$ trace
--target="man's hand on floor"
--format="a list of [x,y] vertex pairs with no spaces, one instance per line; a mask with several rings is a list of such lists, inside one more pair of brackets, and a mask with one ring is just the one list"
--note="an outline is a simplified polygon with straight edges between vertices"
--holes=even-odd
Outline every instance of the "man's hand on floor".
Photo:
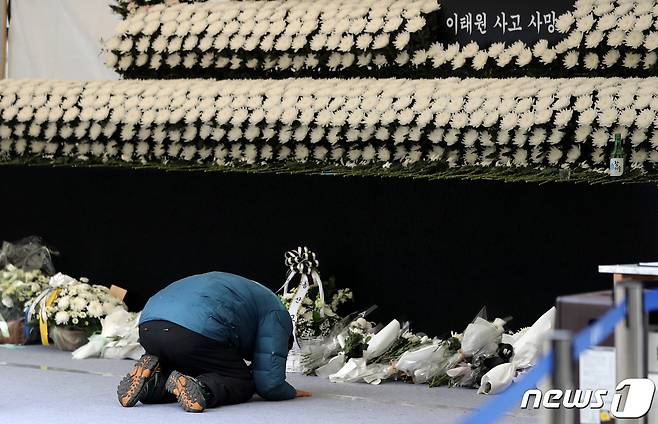
[[301,390],[296,390],[296,397],[311,397],[312,395],[312,393],[307,391]]

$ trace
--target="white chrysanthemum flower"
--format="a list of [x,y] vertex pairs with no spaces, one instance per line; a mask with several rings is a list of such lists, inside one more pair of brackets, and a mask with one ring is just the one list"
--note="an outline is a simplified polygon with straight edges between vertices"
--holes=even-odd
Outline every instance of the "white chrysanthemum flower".
[[498,57],[505,49],[505,43],[501,42],[492,43],[488,50],[489,57],[494,58]]
[[559,148],[555,147],[551,147],[548,153],[547,159],[549,164],[554,165],[555,165],[559,162],[562,157],[562,152]]
[[633,147],[637,147],[641,144],[645,142],[647,140],[647,136],[644,130],[642,129],[637,129],[631,134],[630,138],[631,144]]
[[592,131],[592,127],[588,125],[582,125],[577,128],[574,133],[574,140],[579,143],[584,143]]
[[648,34],[644,40],[644,48],[649,51],[652,51],[658,48],[658,32],[653,31]]
[[603,60],[603,65],[607,67],[611,67],[613,66],[617,63],[621,56],[619,51],[617,50],[610,50],[604,55]]
[[613,28],[617,25],[617,17],[611,13],[607,13],[599,18],[597,21],[596,29],[600,31],[607,31]]
[[521,67],[527,66],[532,60],[533,56],[532,52],[529,48],[525,48],[517,55],[516,64]]
[[592,155],[592,162],[595,164],[599,164],[603,163],[605,154],[604,150],[600,148],[597,148],[593,150]]
[[542,53],[540,57],[540,61],[544,64],[549,64],[553,62],[557,57],[557,52],[553,49],[548,49],[543,53]]
[[554,123],[557,128],[561,128],[564,127],[569,124],[573,114],[573,110],[569,109],[565,109],[561,110],[556,114],[554,119]]
[[407,21],[405,28],[406,32],[412,33],[416,32],[422,29],[426,24],[426,19],[421,16],[416,16]]
[[576,20],[571,12],[567,12],[556,19],[555,24],[555,29],[559,32],[564,34],[568,32]]
[[489,57],[489,54],[485,51],[479,51],[473,58],[472,62],[472,66],[474,70],[479,70],[483,69],[486,64]]
[[597,119],[600,126],[608,128],[612,126],[617,121],[619,113],[616,109],[609,109],[599,112]]
[[503,118],[500,123],[500,126],[501,130],[506,131],[510,130],[515,127],[518,121],[518,116],[515,112],[511,112],[506,114]]
[[477,130],[471,129],[466,132],[463,137],[463,143],[465,147],[473,147],[478,140],[479,138],[479,134]]
[[[625,15],[618,19],[617,24],[617,28],[622,31],[627,32],[632,30],[636,23],[636,16],[632,13],[630,13]],[[633,2],[628,2],[628,5],[631,6]]]
[[571,69],[578,65],[579,57],[579,53],[575,50],[571,50],[565,55],[563,59],[563,63],[566,69]]
[[456,129],[449,129],[444,135],[443,140],[446,144],[448,146],[452,146],[456,144],[459,140],[460,131]]
[[627,108],[622,111],[619,115],[618,121],[619,125],[625,126],[626,127],[630,127],[634,122],[637,116],[636,112],[635,110],[631,108]]
[[589,49],[594,49],[596,48],[603,42],[604,38],[604,33],[600,31],[594,31],[590,33],[585,37],[585,46]]
[[543,39],[534,44],[533,49],[532,49],[534,56],[539,57],[540,57],[546,52],[549,47],[549,44],[547,40]]
[[113,68],[118,64],[119,58],[116,54],[109,52],[105,54],[105,63],[108,67]]
[[459,55],[460,47],[459,43],[453,43],[447,47],[444,52],[444,56],[446,61],[451,61],[458,53]]
[[578,117],[578,124],[582,126],[590,125],[595,121],[597,117],[597,112],[593,109],[589,108],[580,113]]
[[638,48],[643,45],[644,40],[644,36],[642,32],[636,31],[631,31],[626,35],[625,44],[627,46],[634,49]]
[[588,14],[588,15],[582,17],[577,20],[576,25],[576,31],[578,31],[584,33],[588,32],[593,26],[595,22],[594,16],[592,14]]
[[505,51],[498,55],[498,56],[496,60],[497,65],[500,67],[504,67],[508,65],[511,61],[513,59],[513,55],[507,51]]
[[376,36],[373,41],[372,46],[373,49],[381,49],[387,46],[389,42],[389,36],[387,33],[383,33]]
[[[647,13],[638,17],[633,28],[634,31],[642,32],[650,29],[654,22],[653,13]],[[645,3],[650,3],[649,1]],[[637,8],[636,11],[637,14]]]
[[89,316],[93,318],[99,318],[103,316],[104,315],[104,311],[102,305],[99,301],[95,300],[89,303],[88,310]]
[[416,66],[420,66],[424,64],[427,60],[427,53],[426,51],[421,49],[415,52],[411,60],[411,63]]
[[620,30],[616,30],[609,33],[608,32],[607,41],[608,46],[615,47],[619,47],[623,44],[626,37],[626,33]]
[[56,313],[54,318],[57,325],[65,325],[69,323],[70,316],[69,315],[66,311],[61,311],[61,310]]
[[466,45],[462,48],[461,53],[464,57],[469,58],[471,58],[475,56],[479,51],[479,47],[477,43],[473,41]]
[[71,310],[76,311],[83,311],[87,306],[87,301],[86,299],[82,297],[77,296],[72,298],[70,302],[70,306]]
[[583,64],[584,67],[589,70],[594,70],[598,68],[599,62],[599,57],[596,53],[590,52],[584,57]]
[[623,67],[631,69],[634,69],[638,67],[642,59],[641,55],[638,53],[633,53],[627,52],[624,57],[622,64]]
[[452,68],[454,70],[458,69],[464,66],[466,61],[466,58],[461,53],[454,56],[451,62]]
[[576,145],[575,145],[571,147],[567,153],[567,157],[566,159],[567,163],[573,163],[580,158],[581,154],[581,150],[580,146]]

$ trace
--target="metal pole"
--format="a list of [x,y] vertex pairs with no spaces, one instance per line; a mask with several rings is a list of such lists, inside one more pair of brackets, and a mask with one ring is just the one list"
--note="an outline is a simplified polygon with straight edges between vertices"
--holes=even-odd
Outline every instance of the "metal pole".
[[[647,340],[648,334],[648,316],[644,309],[644,295],[642,283],[633,281],[622,281],[615,285],[615,303],[619,304],[627,300],[627,312],[626,319],[618,324],[615,330],[616,364],[616,382],[631,378],[648,378]],[[647,416],[639,419],[625,419],[624,424],[646,424],[648,421]]]
[[[565,330],[554,330],[549,335],[546,342],[546,349],[553,351],[553,368],[547,385],[547,389],[558,389],[562,390],[565,396],[569,395],[573,400],[575,386],[574,381],[574,369],[572,355],[573,351],[572,344],[572,332]],[[552,409],[544,408],[544,413],[543,422],[547,424],[575,424],[575,409],[568,409],[561,406],[558,409]],[[562,403],[561,397],[558,402]]]
[[8,14],[8,0],[0,0],[0,21],[2,26],[0,29],[0,79],[6,79],[7,57],[7,30],[8,24],[7,20]]

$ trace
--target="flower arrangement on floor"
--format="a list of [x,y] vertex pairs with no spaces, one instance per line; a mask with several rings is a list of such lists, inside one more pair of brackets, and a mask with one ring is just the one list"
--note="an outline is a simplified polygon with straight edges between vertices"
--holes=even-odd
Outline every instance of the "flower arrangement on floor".
[[406,323],[403,327],[396,319],[375,333],[376,326],[359,316],[327,338],[322,346],[304,357],[303,364],[305,371],[329,379],[333,382],[362,382],[378,384],[386,380],[396,379],[421,384],[479,388],[480,393],[491,394],[505,390],[519,373],[533,366],[541,355],[543,337],[553,328],[555,309],[551,308],[531,326],[514,333],[504,333],[505,320],[497,319],[491,322],[479,316],[461,333],[453,333],[445,340],[412,333]]
[[124,303],[111,295],[107,287],[100,285],[91,285],[86,278],[75,279],[64,274],[58,273],[50,279],[48,288],[35,298],[26,303],[27,319],[29,323],[37,323],[41,327],[43,344],[48,344],[48,327],[53,328],[62,335],[62,330],[71,330],[77,334],[74,342],[65,346],[54,337],[56,344],[66,350],[72,350],[86,343],[89,336],[101,330],[101,319],[113,312],[116,308],[127,309]]
[[5,308],[2,312],[2,316],[8,320],[18,319],[22,317],[25,304],[36,296],[48,287],[49,278],[40,270],[26,271],[11,264],[7,264],[0,272],[0,290],[1,304]]
[[[285,283],[281,288],[282,293],[280,297],[292,318],[294,340],[293,347],[289,354],[286,367],[288,372],[301,372],[306,369],[301,362],[303,356],[313,351],[327,338],[342,319],[337,313],[338,306],[354,298],[350,289],[344,289],[336,290],[334,281],[330,280],[328,285],[322,281],[319,272],[319,263],[315,254],[306,247],[299,247],[285,253],[285,264],[288,269]],[[327,302],[325,293],[332,294],[331,301]]]
[[[296,336],[302,338],[322,337],[328,336],[335,325],[341,318],[336,312],[339,306],[353,299],[352,291],[349,288],[334,290],[335,284],[331,279],[326,286],[328,293],[334,292],[329,303],[322,303],[316,286],[312,291],[313,292],[304,298],[300,307],[296,325],[297,332]],[[280,296],[286,308],[289,308],[292,300],[294,296],[294,292],[290,292]]]
[[115,36],[106,43],[107,64],[126,76],[163,78],[182,77],[226,77],[299,75],[330,76],[340,74],[355,76],[397,76],[401,68],[411,68],[415,76],[473,75],[500,76],[523,75],[590,75],[593,70],[599,75],[655,75],[658,41],[658,8],[652,0],[578,0],[572,10],[558,17],[553,25],[564,37],[554,45],[544,39],[530,45],[520,41],[507,44],[500,42],[482,47],[475,42],[446,44],[439,37],[439,3],[435,0],[371,0],[367,1],[303,0],[246,1],[230,0],[225,2],[180,4],[169,7],[163,4],[140,10],[130,16],[117,27]]
[[622,134],[631,171],[616,181],[653,180],[658,160],[658,78],[632,79],[610,78],[537,79],[450,79],[427,80],[335,79],[132,81],[57,82],[40,80],[0,81],[0,161],[5,162],[35,163],[122,164],[135,167],[152,166],[272,172],[328,172],[353,175],[380,175],[425,177],[506,178],[541,181],[560,179],[559,169],[571,169],[571,180],[610,181],[607,163],[616,133]]

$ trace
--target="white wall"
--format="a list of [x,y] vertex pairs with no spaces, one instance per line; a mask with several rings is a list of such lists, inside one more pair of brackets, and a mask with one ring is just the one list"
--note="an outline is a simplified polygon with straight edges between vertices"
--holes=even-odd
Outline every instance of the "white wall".
[[8,77],[15,78],[82,79],[117,79],[118,75],[104,65],[101,53],[101,38],[109,39],[120,17],[114,14],[108,6],[113,0],[12,0],[11,5],[11,18],[9,34]]

